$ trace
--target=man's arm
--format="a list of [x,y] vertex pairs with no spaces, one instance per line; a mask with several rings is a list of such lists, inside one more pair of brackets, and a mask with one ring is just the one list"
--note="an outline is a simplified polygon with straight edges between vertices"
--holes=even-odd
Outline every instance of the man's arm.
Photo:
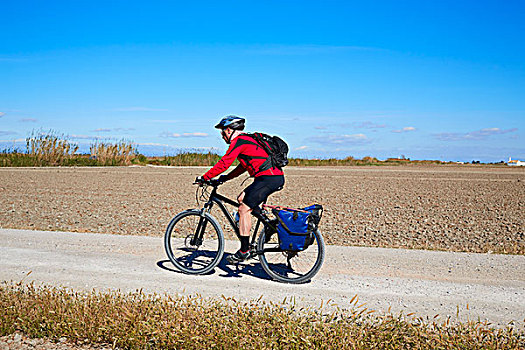
[[203,176],[204,180],[209,180],[217,176],[228,169],[240,153],[240,147],[236,147],[237,139],[235,139],[232,143],[223,157],[207,172]]
[[237,177],[247,171],[246,170],[240,163],[236,168],[226,175],[225,174],[225,179],[228,180],[230,180]]

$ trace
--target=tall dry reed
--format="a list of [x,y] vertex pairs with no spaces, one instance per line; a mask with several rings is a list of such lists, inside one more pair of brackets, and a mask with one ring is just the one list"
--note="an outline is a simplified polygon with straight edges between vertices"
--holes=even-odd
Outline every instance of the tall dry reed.
[[133,159],[137,154],[137,150],[133,143],[125,140],[122,140],[115,143],[107,142],[97,142],[90,146],[90,151],[91,157],[97,160],[100,165],[130,165]]
[[26,139],[26,144],[27,154],[34,159],[37,166],[48,165],[63,165],[65,161],[72,158],[78,150],[79,146],[74,144],[67,140],[65,136],[51,130],[46,133],[39,131],[33,131]]

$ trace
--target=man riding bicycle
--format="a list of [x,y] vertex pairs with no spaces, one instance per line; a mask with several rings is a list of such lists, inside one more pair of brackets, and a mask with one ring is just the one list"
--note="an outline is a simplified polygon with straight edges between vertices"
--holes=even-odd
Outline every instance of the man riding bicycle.
[[231,264],[243,261],[251,257],[249,238],[252,224],[251,217],[252,210],[259,210],[259,205],[265,201],[269,195],[282,189],[284,185],[284,173],[280,168],[273,166],[270,156],[264,149],[252,136],[243,132],[245,125],[245,119],[234,115],[229,115],[224,118],[214,127],[221,130],[222,139],[230,146],[225,155],[204,175],[197,177],[196,182],[208,181],[226,171],[237,158],[240,164],[227,175],[222,175],[218,178],[218,182],[226,182],[248,171],[249,175],[255,178],[254,182],[246,188],[237,198],[240,205],[238,210],[241,247],[236,253],[226,257]]

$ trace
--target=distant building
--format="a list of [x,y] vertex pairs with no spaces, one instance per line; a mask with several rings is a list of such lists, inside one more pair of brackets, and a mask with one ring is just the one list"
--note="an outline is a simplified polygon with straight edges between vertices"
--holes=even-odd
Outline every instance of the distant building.
[[525,162],[524,161],[516,160],[512,160],[509,156],[509,161],[507,163],[508,166],[525,166]]

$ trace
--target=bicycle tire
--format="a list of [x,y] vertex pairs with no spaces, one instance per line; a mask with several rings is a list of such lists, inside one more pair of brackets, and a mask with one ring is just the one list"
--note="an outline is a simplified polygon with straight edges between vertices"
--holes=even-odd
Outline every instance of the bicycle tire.
[[185,273],[190,274],[206,274],[219,264],[224,254],[224,236],[221,227],[215,218],[206,212],[203,217],[206,223],[203,239],[200,245],[191,245],[191,241],[201,218],[201,214],[200,210],[187,210],[176,215],[170,222],[166,230],[164,241],[165,250],[169,259],[176,268]]
[[297,284],[309,282],[319,271],[324,261],[325,255],[325,246],[323,238],[321,234],[317,229],[314,233],[315,240],[308,248],[303,251],[297,252],[282,251],[274,252],[265,251],[265,249],[279,247],[277,233],[270,235],[270,239],[266,243],[266,230],[263,230],[259,237],[257,246],[259,251],[263,252],[259,257],[260,263],[267,274],[273,279],[281,282]]

